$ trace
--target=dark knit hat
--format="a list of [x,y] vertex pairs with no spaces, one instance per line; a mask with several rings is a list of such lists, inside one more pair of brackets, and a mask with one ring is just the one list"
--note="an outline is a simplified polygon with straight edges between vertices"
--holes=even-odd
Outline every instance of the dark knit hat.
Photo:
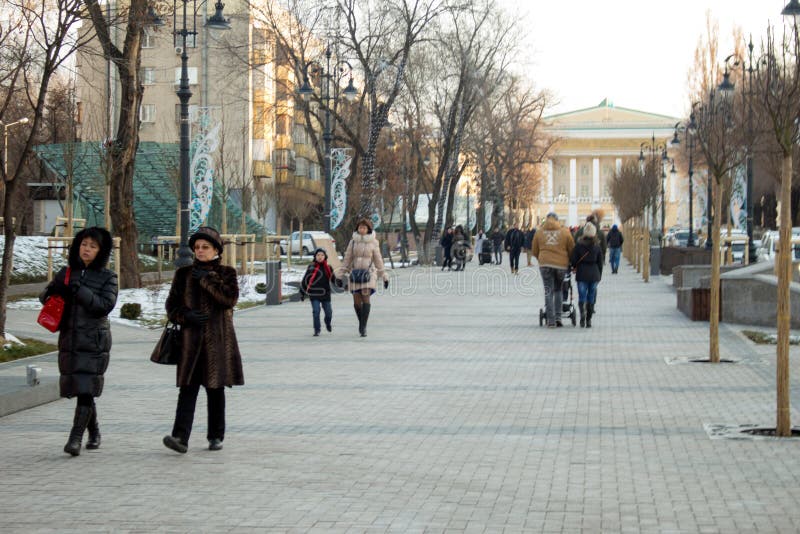
[[372,233],[373,231],[373,225],[371,221],[367,218],[362,218],[356,223],[355,228],[357,232],[357,230],[359,226],[364,225],[368,228],[368,233]]
[[219,254],[222,254],[223,250],[223,241],[218,231],[212,227],[207,226],[203,226],[198,228],[196,232],[189,238],[189,247],[193,249],[196,240],[201,239],[208,241],[212,244]]

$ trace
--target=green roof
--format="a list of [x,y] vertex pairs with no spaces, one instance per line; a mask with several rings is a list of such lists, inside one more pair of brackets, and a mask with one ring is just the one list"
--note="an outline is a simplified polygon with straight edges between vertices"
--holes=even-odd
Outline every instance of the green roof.
[[[175,143],[140,142],[137,152],[134,180],[134,209],[140,242],[148,242],[153,235],[173,235],[176,227],[177,205],[177,173],[179,157],[179,145]],[[41,145],[34,148],[35,153],[49,172],[61,183],[65,183],[71,166],[73,179],[77,216],[85,217],[88,225],[103,225],[105,172],[103,151],[98,142],[82,142],[78,143]],[[221,229],[221,205],[220,188],[215,186],[211,210],[205,223]],[[229,198],[227,204],[228,228],[239,228],[242,213],[241,206]],[[248,232],[263,235],[263,227],[248,216],[247,221]]]

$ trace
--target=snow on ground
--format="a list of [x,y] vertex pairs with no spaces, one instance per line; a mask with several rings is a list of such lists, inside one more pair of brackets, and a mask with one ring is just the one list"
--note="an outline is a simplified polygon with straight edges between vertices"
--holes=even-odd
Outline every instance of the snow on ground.
[[[169,293],[170,283],[165,283],[136,289],[121,289],[119,293],[116,306],[109,316],[112,322],[140,327],[150,327],[158,324],[166,318],[165,303]],[[239,276],[239,282],[240,290],[239,305],[251,303],[263,303],[266,295],[257,293],[255,289],[256,284],[266,282],[263,274]],[[297,292],[297,288],[286,285],[290,282],[300,282],[306,269],[292,269],[283,269],[281,275],[283,295],[289,295]],[[142,306],[141,320],[127,320],[120,317],[121,308],[124,303],[138,303]],[[31,310],[36,311],[42,308],[37,298],[30,298],[7,303],[8,309]]]
[[[47,276],[48,241],[46,236],[17,236],[14,242],[13,268],[12,276],[24,273],[28,278],[43,277]],[[67,263],[65,252],[67,250],[55,244],[52,250],[53,269],[55,273]],[[156,265],[156,257],[140,254],[139,259],[144,265]],[[5,236],[0,236],[0,251],[4,246]]]

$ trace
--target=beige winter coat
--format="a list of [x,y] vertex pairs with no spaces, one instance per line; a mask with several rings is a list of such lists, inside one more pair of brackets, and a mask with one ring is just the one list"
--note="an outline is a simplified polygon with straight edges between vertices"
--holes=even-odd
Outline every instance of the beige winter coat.
[[[362,236],[355,232],[350,243],[348,244],[341,267],[336,270],[336,277],[347,282],[351,292],[363,289],[377,289],[377,279],[388,280],[381,254],[379,244],[374,233],[369,233]],[[355,269],[370,269],[370,280],[364,284],[349,283],[349,273]]]
[[561,226],[559,222],[549,217],[545,221],[536,232],[532,244],[533,248],[532,253],[537,259],[540,267],[548,267],[562,269],[567,269],[569,265],[570,256],[575,244],[570,232],[567,228]]

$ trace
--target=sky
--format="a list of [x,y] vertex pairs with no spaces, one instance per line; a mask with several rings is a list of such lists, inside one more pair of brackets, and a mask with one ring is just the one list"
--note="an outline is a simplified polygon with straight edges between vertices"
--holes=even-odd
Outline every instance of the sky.
[[687,75],[693,63],[698,40],[705,35],[706,11],[719,25],[721,63],[734,49],[731,36],[734,26],[740,26],[746,35],[752,34],[756,53],[760,38],[765,35],[768,23],[784,25],[780,12],[789,0],[673,0],[657,2],[642,0],[497,0],[506,10],[523,20],[527,33],[519,67],[537,87],[550,89],[559,100],[549,114],[570,111],[595,106],[608,96],[615,106],[681,117],[689,107],[687,92]]

